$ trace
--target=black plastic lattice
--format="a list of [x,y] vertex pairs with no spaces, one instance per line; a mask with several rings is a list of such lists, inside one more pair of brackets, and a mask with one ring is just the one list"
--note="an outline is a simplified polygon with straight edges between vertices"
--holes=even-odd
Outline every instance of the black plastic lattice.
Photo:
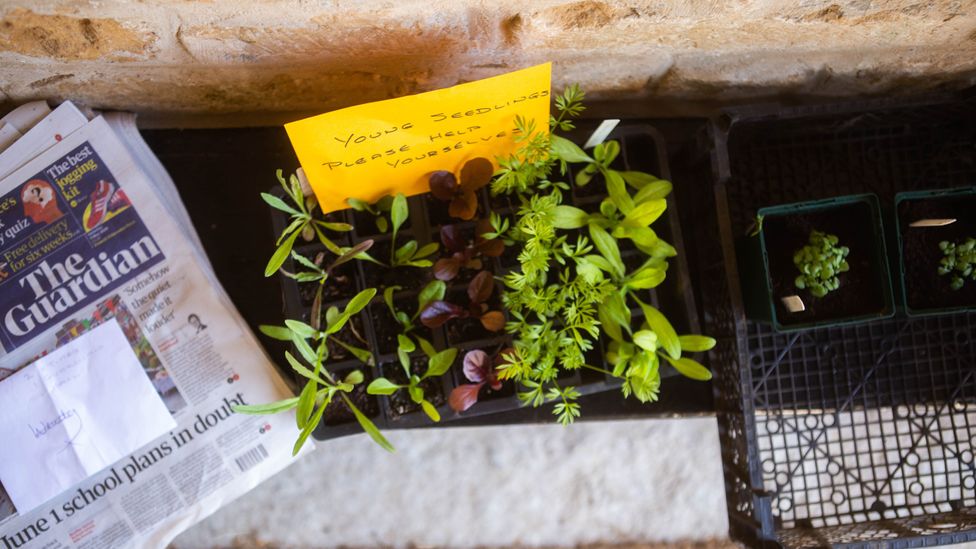
[[706,330],[721,339],[711,359],[717,367],[716,396],[733,536],[754,545],[776,543],[791,547],[883,543],[895,546],[976,540],[976,345],[976,313],[909,319],[901,314],[888,321],[783,334],[743,317],[734,244],[747,231],[758,207],[872,191],[890,206],[896,191],[976,185],[976,105],[972,98],[951,97],[899,103],[882,101],[794,109],[750,108],[728,111],[714,121],[699,150],[709,153],[712,174],[703,173],[709,159],[696,157],[700,197],[694,219],[700,224],[695,243]]

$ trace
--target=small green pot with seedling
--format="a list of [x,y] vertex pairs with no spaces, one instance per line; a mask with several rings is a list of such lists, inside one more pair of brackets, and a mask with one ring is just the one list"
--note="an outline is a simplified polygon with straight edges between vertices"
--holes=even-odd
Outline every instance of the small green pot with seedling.
[[899,266],[900,298],[907,314],[911,316],[923,316],[976,310],[976,187],[899,193],[895,198],[895,205]]
[[756,226],[740,242],[738,247],[740,272],[747,316],[752,319],[771,323],[777,331],[789,331],[862,322],[893,316],[895,308],[884,237],[883,223],[878,200],[874,195],[854,195],[830,199],[762,208],[758,210]]

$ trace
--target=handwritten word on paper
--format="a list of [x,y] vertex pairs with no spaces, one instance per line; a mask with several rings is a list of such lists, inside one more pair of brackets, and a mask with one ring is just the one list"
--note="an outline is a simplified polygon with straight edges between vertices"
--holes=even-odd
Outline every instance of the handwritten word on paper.
[[45,436],[57,427],[76,416],[76,410],[72,408],[68,410],[52,410],[52,413],[56,412],[57,415],[49,419],[40,418],[35,426],[32,422],[29,426],[35,438],[36,439]]
[[537,131],[548,132],[551,72],[549,63],[436,91],[356,106],[286,124],[285,128],[323,211],[328,212],[347,208],[346,199],[352,197],[372,203],[384,196],[400,192],[410,196],[428,191],[427,175],[438,170],[457,171],[468,159],[480,156],[495,161],[496,156],[508,156],[516,149],[514,120],[517,114],[534,121]]
[[18,511],[24,514],[174,428],[176,424],[152,384],[117,322],[112,319],[47,355],[0,382],[0,480]]

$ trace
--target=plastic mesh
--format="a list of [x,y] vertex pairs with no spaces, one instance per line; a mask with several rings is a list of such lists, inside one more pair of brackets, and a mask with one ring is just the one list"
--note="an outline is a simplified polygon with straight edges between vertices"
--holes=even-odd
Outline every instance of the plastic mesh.
[[[848,106],[761,113],[744,111],[716,126],[714,142],[716,192],[715,217],[726,236],[722,247],[726,277],[701,277],[706,329],[723,337],[735,337],[736,353],[720,344],[712,358],[719,367],[716,390],[731,515],[734,535],[737,523],[752,524],[755,536],[797,547],[888,541],[933,536],[929,541],[976,539],[976,516],[965,509],[976,505],[976,314],[961,314],[915,319],[902,317],[843,328],[824,328],[788,334],[775,333],[767,324],[733,322],[741,312],[732,296],[740,288],[733,249],[734,238],[745,234],[759,207],[871,191],[890,204],[896,191],[976,185],[976,109],[970,100],[861,111]],[[734,478],[742,479],[746,489],[734,487]],[[708,278],[724,278],[724,285]]]

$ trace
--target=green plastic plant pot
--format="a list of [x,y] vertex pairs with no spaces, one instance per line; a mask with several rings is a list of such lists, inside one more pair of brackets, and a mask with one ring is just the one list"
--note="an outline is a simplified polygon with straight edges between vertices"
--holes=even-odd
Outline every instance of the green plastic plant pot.
[[[949,286],[950,276],[937,274],[938,263],[943,254],[937,247],[939,242],[944,240],[957,242],[968,237],[976,237],[976,186],[962,188],[898,193],[895,197],[894,220],[897,242],[899,293],[900,302],[909,316],[925,316],[961,312],[976,311],[976,281],[967,280],[961,290],[952,290]],[[956,223],[935,227],[912,228],[907,225],[921,219],[948,219],[956,219]]]
[[[896,313],[884,235],[883,222],[878,199],[874,194],[861,194],[822,200],[760,208],[757,213],[763,220],[759,235],[742,238],[739,245],[740,268],[746,313],[750,319],[770,323],[778,331],[785,332],[858,323],[891,317]],[[795,287],[794,280],[800,273],[792,261],[794,252],[805,245],[812,229],[839,236],[841,246],[848,246],[850,270],[839,275],[840,287],[820,298]],[[789,313],[780,298],[798,294],[806,306],[806,310],[798,313]]]

